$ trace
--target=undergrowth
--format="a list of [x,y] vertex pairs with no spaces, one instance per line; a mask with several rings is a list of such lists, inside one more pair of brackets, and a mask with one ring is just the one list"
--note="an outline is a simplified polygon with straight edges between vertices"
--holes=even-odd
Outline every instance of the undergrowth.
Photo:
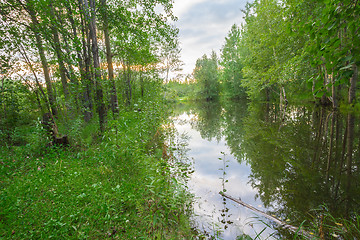
[[25,146],[10,147],[4,146],[0,149],[0,239],[103,239],[110,237],[117,239],[191,239],[193,235],[188,215],[191,208],[191,197],[176,176],[186,177],[186,168],[175,169],[169,152],[171,148],[164,145],[163,132],[167,130],[162,127],[164,110],[154,101],[136,107],[141,110],[121,111],[118,118],[108,122],[108,128],[101,138],[95,138],[94,127],[77,122],[78,129],[73,129],[72,143],[73,147],[62,148],[56,147],[39,148],[38,144],[43,144],[42,131],[39,125],[31,136],[34,140]]

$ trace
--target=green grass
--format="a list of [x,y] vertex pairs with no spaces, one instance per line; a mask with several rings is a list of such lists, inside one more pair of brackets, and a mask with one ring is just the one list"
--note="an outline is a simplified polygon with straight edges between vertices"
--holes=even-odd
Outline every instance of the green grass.
[[161,127],[163,110],[153,102],[142,107],[142,112],[122,111],[118,120],[109,121],[107,130],[102,138],[89,140],[89,126],[84,126],[77,136],[87,136],[87,139],[77,140],[75,134],[72,141],[77,147],[61,148],[50,147],[42,149],[35,148],[36,141],[25,146],[15,147],[1,147],[0,154],[0,239],[104,239],[110,237],[117,239],[191,239],[193,234],[188,214],[190,210],[191,197],[175,176],[178,172],[186,175],[186,167],[181,169],[173,167],[175,159],[164,156],[162,149],[164,145],[163,132],[167,130]]

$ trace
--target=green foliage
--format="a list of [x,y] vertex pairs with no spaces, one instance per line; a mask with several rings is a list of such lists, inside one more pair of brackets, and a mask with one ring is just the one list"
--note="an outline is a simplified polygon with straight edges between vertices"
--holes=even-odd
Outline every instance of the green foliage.
[[[338,85],[348,81],[353,74],[353,64],[358,64],[359,60],[358,51],[359,53],[359,41],[358,32],[354,26],[359,20],[359,16],[360,8],[358,4],[352,1],[325,1],[321,2],[314,2],[311,6],[315,8],[312,9],[313,15],[301,23],[299,27],[309,34],[309,39],[306,50],[312,55],[311,64],[315,67],[321,68],[316,75],[320,77],[320,81],[326,81],[322,88],[326,84],[333,84]],[[333,82],[327,79],[329,74],[333,76]],[[306,6],[307,2],[303,1],[300,6]],[[290,7],[297,6],[297,4],[291,3]]]
[[[82,113],[87,123],[97,110],[99,115],[98,120],[102,128],[105,121],[105,104],[110,104],[116,115],[117,102],[122,103],[120,92],[127,96],[125,103],[131,103],[134,99],[133,92],[141,92],[141,97],[151,87],[153,79],[157,77],[155,72],[162,53],[160,49],[167,48],[172,50],[176,49],[178,58],[177,39],[178,29],[167,21],[176,19],[172,12],[172,1],[143,0],[128,1],[116,0],[111,2],[90,0],[80,2],[73,0],[49,0],[39,1],[27,0],[22,2],[12,1],[1,2],[0,21],[1,42],[0,71],[1,77],[15,78],[30,88],[27,95],[31,95],[32,101],[38,104],[31,107],[30,112],[40,111],[44,113],[51,109],[54,117],[80,119],[75,113]],[[105,71],[94,71],[108,67],[104,63],[105,57],[109,66],[108,77]],[[106,51],[97,51],[103,41],[106,46]],[[160,14],[161,7],[166,14]],[[40,82],[45,78],[45,86]],[[53,72],[51,79],[49,71]]]
[[240,52],[241,48],[239,47],[240,37],[240,30],[238,26],[234,24],[231,29],[228,35],[225,39],[225,43],[221,50],[221,60],[220,64],[223,68],[221,75],[221,79],[223,86],[224,84],[223,91],[228,97],[233,99],[236,98],[246,97],[245,89],[241,86],[242,82],[242,76],[241,72],[243,67],[241,56],[242,53]]
[[[167,130],[161,126],[162,119],[166,116],[164,106],[160,102],[154,101],[150,102],[140,101],[133,111],[121,111],[117,120],[109,121],[107,130],[100,140],[94,142],[87,148],[77,151],[71,148],[48,148],[41,156],[32,154],[24,147],[2,148],[0,152],[0,172],[1,178],[0,205],[0,237],[9,238],[30,239],[34,238],[99,239],[111,237],[122,239],[146,238],[177,239],[190,238],[191,232],[187,213],[190,209],[191,198],[177,176],[186,176],[186,167],[177,168],[174,164],[177,160],[169,158],[166,152],[162,132]],[[76,138],[82,134],[74,130],[72,137]]]
[[359,21],[359,15],[360,7],[358,3],[353,1],[322,1],[304,0],[300,1],[288,0],[284,1],[266,0],[257,0],[252,3],[248,3],[243,11],[245,21],[240,30],[234,24],[225,40],[222,50],[222,81],[224,85],[224,94],[230,97],[236,97],[243,86],[249,97],[254,100],[278,100],[291,99],[291,101],[320,100],[322,104],[332,104],[334,108],[338,108],[339,102],[345,103],[355,98],[356,84],[358,80],[359,48],[358,29],[354,27]]
[[[172,1],[145,0],[125,1],[66,0],[16,1],[0,2],[0,138],[5,140],[0,143],[0,238],[29,239],[102,239],[110,237],[120,239],[151,238],[184,239],[191,235],[189,216],[191,197],[186,191],[179,176],[186,176],[187,166],[179,164],[171,155],[164,142],[166,110],[163,99],[163,90],[156,66],[160,56],[159,49],[166,47],[176,50],[176,37],[179,30],[167,21],[176,19],[172,13]],[[51,127],[57,135],[68,135],[70,146],[55,146],[50,131],[45,129],[41,121],[43,114],[47,112],[54,123]],[[103,70],[105,56],[109,67],[108,78]],[[106,54],[99,50],[103,41],[106,46]],[[107,106],[111,106],[113,111],[112,117],[107,111]],[[160,14],[159,7],[163,8],[165,14]],[[124,96],[123,103],[120,96]]]
[[197,60],[193,75],[198,85],[199,91],[197,94],[197,99],[213,100],[218,98],[220,93],[220,86],[218,76],[218,60],[215,52],[213,51],[209,59],[205,54],[202,58]]
[[26,128],[30,123],[32,117],[32,113],[29,117],[29,110],[33,107],[31,103],[32,99],[29,97],[30,92],[26,86],[17,81],[11,80],[7,78],[3,78],[0,84],[0,138],[4,141],[1,141],[0,145],[12,144],[19,145],[24,144],[25,140],[21,135],[22,132],[26,131]]
[[25,149],[27,149],[28,153],[28,154],[38,156],[42,155],[43,153],[47,151],[47,147],[51,145],[51,139],[49,133],[44,129],[40,119],[34,121],[33,125],[29,126],[28,132],[23,132],[23,136],[26,140],[26,144]]
[[184,82],[182,83],[180,82],[171,81],[165,85],[166,87],[166,97],[168,101],[185,100],[190,99],[194,99],[196,98],[197,86],[195,83],[190,83]]
[[294,85],[298,87],[299,80],[296,76],[290,77],[288,72],[295,72],[294,66],[289,66],[292,59],[302,47],[303,41],[298,36],[294,37],[287,33],[288,24],[286,16],[284,12],[284,7],[279,2],[270,0],[271,1],[256,1],[245,10],[245,24],[242,29],[241,35],[240,46],[245,52],[245,56],[243,56],[244,67],[243,71],[244,77],[243,84],[247,89],[249,96],[253,99],[270,99],[272,94],[280,91],[281,87]]

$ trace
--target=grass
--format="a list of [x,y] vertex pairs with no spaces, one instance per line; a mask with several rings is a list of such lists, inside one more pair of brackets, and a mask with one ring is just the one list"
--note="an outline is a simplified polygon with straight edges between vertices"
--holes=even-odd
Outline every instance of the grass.
[[360,239],[360,215],[357,213],[352,213],[346,218],[341,218],[333,216],[328,209],[325,205],[313,211],[316,215],[318,220],[311,223],[315,232],[319,235],[321,239]]
[[[191,239],[193,235],[189,216],[191,197],[177,178],[179,171],[186,176],[186,168],[174,168],[174,159],[166,153],[163,136],[164,129],[161,125],[164,118],[162,109],[155,103],[150,103],[141,107],[142,111],[121,111],[119,119],[108,122],[108,129],[101,139],[89,138],[95,133],[90,134],[92,127],[84,126],[72,136],[72,143],[77,147],[61,148],[52,147],[38,148],[39,143],[45,139],[41,137],[41,129],[33,134],[32,138],[37,140],[25,146],[1,147],[0,152],[0,239],[103,239],[109,237],[117,239]],[[78,140],[85,135],[85,139]]]
[[[270,224],[258,218],[253,218],[255,219],[247,224],[261,224],[265,227],[254,237],[252,237],[244,234],[237,237],[238,240],[253,240],[258,239],[258,240],[275,238],[276,239],[305,239],[303,240],[312,239],[338,239],[351,240],[360,238],[360,215],[357,213],[352,214],[349,219],[341,218],[337,218],[332,215],[326,207],[327,206],[323,206],[319,209],[313,209],[315,219],[312,222],[304,221],[299,225],[299,230],[296,232],[292,232],[280,226]],[[261,236],[262,232],[267,229],[277,230],[268,236]],[[305,231],[307,234],[303,234],[299,231]]]

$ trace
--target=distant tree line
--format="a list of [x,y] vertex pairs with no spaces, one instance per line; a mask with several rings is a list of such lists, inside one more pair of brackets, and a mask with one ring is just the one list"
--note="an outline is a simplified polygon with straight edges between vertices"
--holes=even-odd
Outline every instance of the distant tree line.
[[[358,1],[354,0],[341,1],[333,0],[316,1],[312,0],[287,0],[283,1],[271,0],[256,0],[252,3],[248,3],[243,11],[244,17],[244,23],[240,26],[233,25],[221,50],[221,58],[217,69],[218,79],[215,84],[221,83],[222,89],[222,94],[230,98],[248,97],[254,100],[310,100],[325,105],[330,105],[334,108],[338,108],[340,103],[353,104],[356,100],[356,93],[358,78],[358,67],[360,59],[360,37],[359,33],[360,9]],[[203,84],[204,74],[198,74],[200,64],[197,64],[194,73],[200,88],[210,86]],[[198,92],[202,94],[207,91],[202,89]],[[210,77],[206,80],[211,82]]]

